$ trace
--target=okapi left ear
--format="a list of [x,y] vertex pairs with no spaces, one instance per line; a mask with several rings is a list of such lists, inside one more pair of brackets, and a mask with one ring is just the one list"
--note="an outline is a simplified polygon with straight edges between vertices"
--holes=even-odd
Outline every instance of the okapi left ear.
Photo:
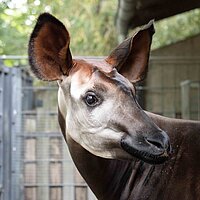
[[69,48],[70,38],[69,34],[67,30],[63,24],[57,19],[53,16],[48,13],[44,13],[39,16],[36,24],[34,29],[30,37],[29,46],[28,48],[29,60],[30,65],[33,72],[37,78],[48,81],[61,80],[63,76],[67,76],[72,66],[72,58],[71,53]]
[[154,32],[153,20],[148,23],[148,24],[144,26],[137,32],[131,37],[127,39],[111,52],[110,56],[106,58],[107,62],[118,70],[118,72],[128,79],[133,83],[143,80],[146,74],[148,66],[149,55],[152,38],[153,35],[155,31]]

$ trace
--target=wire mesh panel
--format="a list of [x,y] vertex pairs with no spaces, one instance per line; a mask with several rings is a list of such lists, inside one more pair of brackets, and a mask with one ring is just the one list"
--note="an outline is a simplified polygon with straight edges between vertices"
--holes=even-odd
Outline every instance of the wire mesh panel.
[[57,86],[48,84],[38,87],[25,86],[22,88],[23,94],[23,101],[25,102],[29,100],[30,96],[33,96],[32,104],[28,105],[27,103],[24,104],[22,114],[22,130],[19,134],[23,142],[22,160],[23,164],[22,168],[24,180],[24,199],[33,200],[62,200],[66,199],[71,200],[83,200],[94,199],[94,197],[90,197],[91,193],[88,187],[76,170],[73,164],[67,148],[67,145],[63,138],[58,124],[57,113]]
[[[152,57],[150,61],[149,71],[147,78],[145,82],[145,87],[141,88],[144,90],[144,94],[145,108],[149,111],[171,117],[183,118],[182,107],[181,108],[182,103],[181,94],[181,82],[186,81],[184,80],[199,81],[200,79],[200,58],[168,57]],[[192,98],[196,98],[195,96]]]
[[20,111],[21,99],[17,98],[21,95],[18,95],[21,90],[17,87],[21,85],[21,70],[13,68],[7,68],[3,66],[0,66],[0,194],[1,200],[14,199],[20,199],[19,195],[19,191],[18,187],[20,187],[19,177],[19,168],[17,163],[15,163],[15,158],[17,157],[16,152],[20,152],[18,148],[15,144],[16,140],[15,133],[20,125],[20,121],[16,120],[16,116],[20,116]]
[[33,81],[26,69],[1,67],[0,70],[0,200],[62,200],[66,199],[71,200],[77,199],[90,200],[95,199],[88,187],[76,170],[71,159],[65,142],[58,126],[57,113],[57,85],[46,85],[38,87],[33,86]]
[[193,81],[187,80],[181,83],[181,91],[182,113],[183,113],[182,117],[185,119],[187,119],[200,120],[200,81]]

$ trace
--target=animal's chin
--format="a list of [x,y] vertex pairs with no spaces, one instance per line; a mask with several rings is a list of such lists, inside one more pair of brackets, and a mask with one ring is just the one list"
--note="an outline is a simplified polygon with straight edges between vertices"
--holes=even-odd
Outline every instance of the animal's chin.
[[138,159],[148,163],[151,164],[161,164],[168,160],[169,158],[169,156],[167,152],[165,152],[159,155],[156,155],[142,150],[138,150],[135,148],[129,145],[129,144],[122,140],[121,143],[121,145],[122,149],[134,157]]

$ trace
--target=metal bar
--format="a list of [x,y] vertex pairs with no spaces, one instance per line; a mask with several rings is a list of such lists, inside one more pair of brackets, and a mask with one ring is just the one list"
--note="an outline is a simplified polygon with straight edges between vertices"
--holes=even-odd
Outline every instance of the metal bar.
[[53,86],[49,86],[43,87],[45,86],[41,87],[35,87],[29,86],[31,87],[23,87],[22,90],[35,90],[33,91],[38,90],[51,90],[49,91],[53,90],[57,91],[58,89],[58,87]]
[[22,183],[22,181],[19,175],[21,174],[21,163],[17,161],[16,163],[17,159],[21,159],[21,151],[22,145],[21,138],[17,137],[17,133],[22,131],[21,130],[21,117],[22,103],[21,99],[22,89],[21,91],[22,83],[22,73],[21,69],[17,68],[12,68],[12,77],[11,81],[12,89],[12,98],[11,105],[12,109],[11,120],[11,155],[12,153],[11,162],[11,168],[12,172],[11,177],[12,180],[11,185],[11,199],[22,199],[22,190],[20,186]]
[[61,132],[50,133],[48,132],[36,132],[34,133],[30,133],[18,134],[17,137],[32,138],[36,138],[45,137],[49,138],[50,137],[63,138],[62,134],[61,133]]
[[0,91],[0,200],[1,198],[3,199],[2,195],[3,185],[3,169],[4,171],[3,164],[3,157],[4,159],[3,150],[3,85],[4,73],[1,72],[0,75],[0,88],[1,86]]
[[140,86],[136,86],[136,89],[139,90],[179,90],[180,88],[180,86],[168,87],[162,86],[164,87],[160,86],[156,87]]
[[21,112],[23,116],[24,115],[57,115],[58,114],[57,110],[56,112],[54,111],[50,111],[40,112],[28,110],[23,111]]
[[70,183],[64,184],[66,183],[62,184],[40,184],[42,183],[34,184],[26,184],[25,182],[24,187],[61,187],[65,186],[72,187],[76,186],[77,187],[88,187],[87,184],[80,184],[74,183],[68,184]]
[[48,162],[52,163],[57,162],[55,163],[66,162],[72,162],[72,160],[70,159],[65,160],[67,159],[37,159],[35,160],[18,160],[24,163],[31,163],[44,162]]
[[174,61],[174,62],[182,60],[195,61],[200,61],[200,56],[187,56],[189,57],[185,56],[150,56],[150,60],[154,61],[153,60],[159,61],[160,60],[170,61]]
[[1,55],[0,58],[0,60],[17,60],[24,59],[28,59],[28,57],[27,56],[15,55]]
[[[197,61],[195,60],[200,61],[200,56],[150,56],[150,60],[154,60],[159,61],[159,60],[172,61],[182,60]],[[0,60],[15,60],[28,59],[28,57],[27,56],[13,55],[2,55],[1,57],[0,55]],[[74,56],[74,59],[93,59],[91,60],[96,59],[94,60],[103,59],[107,58],[104,56]]]
[[[28,60],[28,57],[26,56],[12,55],[2,55],[1,57],[0,55],[0,60],[26,60],[24,59]],[[95,59],[95,60],[107,58],[104,56],[74,56],[75,59],[83,59],[83,58],[91,60]]]
[[2,68],[5,70],[3,70],[4,72],[7,71],[6,73],[2,73],[4,74],[3,79],[3,192],[4,190],[3,194],[5,199],[11,199],[11,173],[12,175],[11,168],[11,122],[12,124],[11,115],[12,115],[11,110],[11,102],[12,86],[11,81],[12,75],[10,69],[6,68]]

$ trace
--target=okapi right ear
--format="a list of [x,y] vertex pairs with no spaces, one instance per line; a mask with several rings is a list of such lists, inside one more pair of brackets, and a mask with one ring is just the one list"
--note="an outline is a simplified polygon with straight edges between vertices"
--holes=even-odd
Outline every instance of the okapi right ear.
[[146,25],[144,26],[137,32],[131,37],[127,39],[123,42],[116,48],[112,51],[110,55],[106,59],[107,62],[115,68],[125,77],[131,82],[134,83],[143,80],[147,72],[148,66],[149,55],[152,38],[153,35],[155,31],[154,30],[153,21],[151,21]]
[[61,80],[63,75],[68,75],[69,71],[72,66],[72,58],[71,53],[69,48],[70,38],[69,34],[64,25],[57,19],[48,13],[45,13],[40,15],[35,26],[30,38],[28,50],[29,60],[30,65],[33,72],[37,78],[48,81]]

